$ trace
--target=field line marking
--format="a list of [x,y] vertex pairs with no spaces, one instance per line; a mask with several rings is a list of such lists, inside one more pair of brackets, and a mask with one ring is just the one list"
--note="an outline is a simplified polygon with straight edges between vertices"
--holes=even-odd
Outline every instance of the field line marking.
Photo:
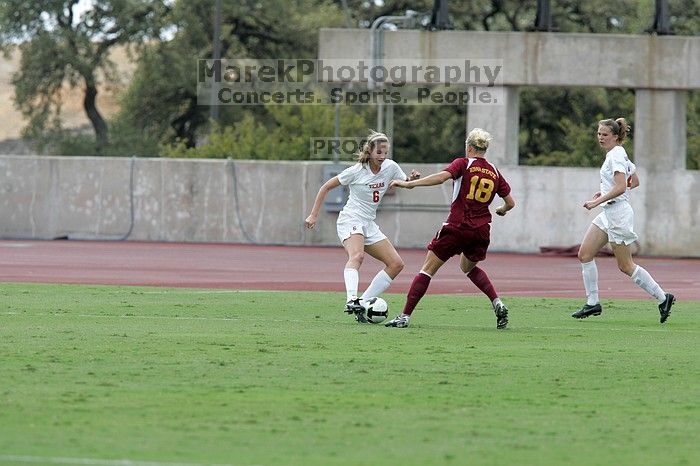
[[87,314],[69,314],[47,313],[28,314],[15,312],[10,311],[10,312],[1,313],[0,315],[14,316],[43,317],[70,317],[93,318],[106,318],[129,319],[173,320],[196,320],[229,321],[239,321],[241,318],[219,317],[182,316],[154,316],[132,315],[109,315]]
[[134,293],[141,294],[214,294],[258,293],[264,292],[267,293],[278,293],[286,291],[284,290],[233,290],[229,289],[225,290],[191,290],[178,288],[172,289],[173,288],[165,290],[150,290]]
[[[630,330],[642,332],[671,332],[696,333],[700,333],[700,331],[689,329],[678,329],[668,330],[664,328],[660,328],[656,329],[652,328],[613,328],[605,328],[605,330],[618,331],[628,331]],[[551,330],[558,330],[573,331],[582,330],[581,328],[571,327],[553,327],[549,326],[541,327],[537,326],[527,327],[534,329]]]
[[[128,315],[105,315],[83,314],[79,314],[78,317],[91,318],[118,318],[133,319],[137,318],[140,319],[167,320],[165,319],[174,320],[198,320],[205,321],[209,320],[214,321],[239,321],[241,318],[219,317],[183,316],[150,316]],[[69,316],[69,314],[61,315],[62,316]]]
[[193,463],[179,463],[151,461],[141,461],[126,459],[112,460],[88,458],[54,457],[26,456],[18,455],[0,455],[0,463],[5,462],[17,462],[28,463],[51,464],[85,465],[100,466],[234,466],[229,464]]

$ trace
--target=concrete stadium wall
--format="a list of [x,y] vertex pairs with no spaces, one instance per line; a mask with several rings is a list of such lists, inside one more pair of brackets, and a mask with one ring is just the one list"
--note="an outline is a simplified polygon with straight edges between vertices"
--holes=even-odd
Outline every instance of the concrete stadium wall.
[[[0,188],[3,194],[0,204],[0,238],[41,239],[59,238],[191,242],[218,242],[305,245],[338,245],[335,228],[337,213],[324,211],[314,231],[305,230],[303,222],[323,181],[324,162],[301,162],[14,156],[2,156],[0,160]],[[517,207],[503,218],[495,216],[492,231],[492,251],[537,252],[541,246],[570,246],[578,243],[597,211],[589,212],[580,206],[596,189],[599,180],[598,169],[573,168],[518,167],[501,167],[512,185]],[[640,170],[642,185],[633,191],[632,201],[637,215],[636,224],[643,254],[700,257],[700,204],[696,201],[700,186],[700,172],[680,171],[665,174],[662,188],[646,181],[650,174]],[[446,217],[452,191],[450,182],[441,186],[398,191],[385,197],[377,220],[382,229],[398,247],[424,247]],[[403,169],[417,168],[425,175],[441,170],[445,164],[403,164]],[[657,213],[652,218],[648,213],[651,205]]]

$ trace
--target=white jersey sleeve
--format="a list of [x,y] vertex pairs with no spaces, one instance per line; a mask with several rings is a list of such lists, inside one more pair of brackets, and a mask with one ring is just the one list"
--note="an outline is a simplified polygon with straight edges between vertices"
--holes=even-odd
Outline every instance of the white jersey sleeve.
[[400,180],[404,181],[408,179],[407,175],[405,173],[400,167],[397,163],[392,160],[385,160],[385,162],[383,163],[391,162],[393,166],[394,170],[394,172],[393,176],[390,180]]
[[616,146],[609,152],[610,162],[610,168],[613,174],[616,172],[624,173],[627,178],[629,176],[628,171],[629,166],[627,165],[632,162],[630,162],[624,149],[622,146]]
[[337,175],[339,180],[341,184],[346,186],[352,184],[358,177],[362,171],[362,166],[359,162],[347,168]]

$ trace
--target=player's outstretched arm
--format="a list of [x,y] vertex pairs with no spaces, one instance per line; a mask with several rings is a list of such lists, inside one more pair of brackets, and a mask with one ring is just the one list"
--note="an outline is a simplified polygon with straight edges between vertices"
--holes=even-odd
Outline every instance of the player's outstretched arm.
[[305,226],[309,229],[313,229],[316,223],[317,219],[319,213],[324,200],[327,194],[333,189],[340,186],[340,182],[337,176],[335,176],[322,185],[319,190],[316,197],[310,214],[305,220]]
[[421,186],[432,186],[444,183],[444,182],[453,177],[448,171],[441,171],[441,172],[430,175],[424,178],[415,179],[410,181],[395,180],[391,182],[390,187],[398,187],[410,189],[414,187]]

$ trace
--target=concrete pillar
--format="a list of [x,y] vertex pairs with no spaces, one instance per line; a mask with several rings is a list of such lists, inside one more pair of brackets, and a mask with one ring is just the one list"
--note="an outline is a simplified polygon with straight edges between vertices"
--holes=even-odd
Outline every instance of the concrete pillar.
[[[518,142],[519,120],[519,88],[514,86],[505,86],[497,90],[497,102],[490,104],[469,105],[467,112],[467,133],[475,127],[479,127],[491,133],[494,138],[488,150],[487,158],[498,166],[518,165],[519,153]],[[477,93],[483,90],[493,93],[493,88],[477,88]]]
[[669,244],[673,244],[678,233],[676,216],[684,199],[679,199],[675,187],[674,172],[683,171],[686,167],[687,91],[653,90],[637,89],[636,94],[635,123],[632,134],[634,142],[634,162],[645,176],[640,176],[640,189],[644,190],[645,213],[641,230],[646,232],[640,239],[643,252],[651,254],[668,253]]
[[635,126],[632,133],[634,141],[634,162],[649,170],[684,170],[686,165],[687,107],[687,91],[637,89],[635,104]]

